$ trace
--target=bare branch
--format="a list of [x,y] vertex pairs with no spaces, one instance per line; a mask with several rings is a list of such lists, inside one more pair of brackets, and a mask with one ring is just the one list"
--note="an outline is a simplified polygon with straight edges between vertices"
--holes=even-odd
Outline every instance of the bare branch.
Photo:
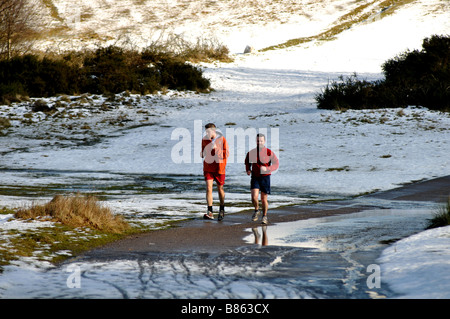
[[0,0],[0,57],[6,58],[10,59],[13,55],[26,53],[31,48],[31,40],[36,36],[39,24],[39,19],[38,0]]

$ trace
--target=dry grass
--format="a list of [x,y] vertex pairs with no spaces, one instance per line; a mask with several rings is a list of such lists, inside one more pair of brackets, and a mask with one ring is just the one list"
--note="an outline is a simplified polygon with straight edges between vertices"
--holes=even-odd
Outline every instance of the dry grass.
[[104,232],[113,233],[121,233],[129,228],[128,223],[124,220],[122,216],[114,215],[109,208],[100,204],[96,197],[90,196],[84,196],[77,194],[78,195],[68,196],[56,195],[51,201],[43,205],[33,205],[28,208],[23,208],[18,210],[15,215],[16,218],[29,219],[35,219],[39,217],[48,218],[53,221],[58,222],[71,227],[87,227]]
[[427,227],[427,229],[437,228],[438,227],[442,227],[450,225],[450,198],[449,196],[446,203],[442,203],[442,206],[438,209],[437,210],[433,218],[429,220]]
[[182,35],[178,35],[170,32],[166,37],[162,36],[158,39],[149,44],[149,46],[145,49],[152,52],[156,52],[162,56],[167,56],[179,58],[183,61],[189,61],[193,63],[218,61],[223,62],[232,62],[233,58],[228,54],[230,53],[228,47],[226,46],[217,39],[213,37],[207,38],[203,37],[199,37],[194,41],[186,40]]
[[198,38],[196,43],[185,42],[182,48],[182,52],[186,59],[192,62],[196,63],[205,61],[208,62],[214,61],[227,62],[232,62],[233,60],[229,55],[229,51],[228,47],[219,42],[217,39],[212,39]]

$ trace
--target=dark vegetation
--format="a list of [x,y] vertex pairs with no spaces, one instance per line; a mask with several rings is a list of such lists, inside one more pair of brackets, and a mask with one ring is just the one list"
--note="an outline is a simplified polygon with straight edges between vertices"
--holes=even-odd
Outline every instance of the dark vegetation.
[[339,81],[333,81],[324,88],[315,98],[319,109],[330,109],[334,110],[357,109],[392,108],[412,106],[422,106],[433,110],[450,111],[450,36],[441,36],[435,35],[423,40],[422,50],[407,51],[385,62],[382,66],[384,79],[372,82],[358,79],[357,74],[347,77],[340,76]]
[[16,101],[18,96],[41,97],[53,96],[57,94],[66,94],[70,95],[84,93],[103,94],[127,91],[144,94],[148,94],[163,88],[179,90],[189,90],[207,93],[210,89],[210,81],[204,77],[201,69],[187,62],[185,58],[172,54],[149,48],[141,52],[127,50],[114,46],[104,48],[99,48],[91,52],[72,52],[62,56],[44,57],[30,54],[14,57],[0,61],[0,102],[6,103]]

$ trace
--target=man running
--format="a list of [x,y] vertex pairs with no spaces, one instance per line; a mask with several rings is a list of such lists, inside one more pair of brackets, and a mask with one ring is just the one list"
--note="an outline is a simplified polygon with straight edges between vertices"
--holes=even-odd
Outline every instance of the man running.
[[206,183],[206,190],[207,212],[204,216],[205,219],[214,219],[213,214],[213,187],[214,181],[216,182],[219,196],[220,206],[218,220],[220,221],[224,218],[225,208],[224,210],[225,200],[225,195],[224,188],[227,159],[229,155],[229,151],[228,144],[225,138],[221,133],[216,131],[216,126],[212,123],[205,124],[206,133],[202,140],[202,146],[201,157],[204,158],[203,165],[203,170]]
[[271,173],[277,170],[279,166],[279,162],[277,157],[273,151],[265,147],[266,140],[264,134],[258,134],[256,138],[257,147],[247,153],[245,161],[246,171],[248,175],[251,175],[251,195],[252,203],[255,209],[252,218],[253,221],[257,221],[261,213],[259,206],[259,199],[258,201],[259,193],[261,192],[262,214],[263,212],[262,223],[264,224],[268,224],[267,214],[268,208],[268,196],[270,193],[270,177]]

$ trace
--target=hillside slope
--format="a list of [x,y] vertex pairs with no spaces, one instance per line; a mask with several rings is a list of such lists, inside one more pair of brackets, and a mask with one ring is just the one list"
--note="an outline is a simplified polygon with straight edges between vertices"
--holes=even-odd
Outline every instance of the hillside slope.
[[72,49],[83,45],[103,43],[114,43],[119,40],[140,47],[145,46],[162,36],[169,34],[180,34],[189,39],[195,39],[200,36],[217,38],[230,48],[231,52],[242,52],[246,45],[251,44],[257,49],[295,45],[307,41],[328,39],[332,38],[356,24],[367,23],[379,20],[409,6],[422,6],[423,15],[438,15],[448,12],[448,1],[444,0],[421,1],[413,0],[366,0],[362,1],[348,0],[319,1],[313,0],[260,0],[256,1],[246,0],[217,1],[211,0],[160,0],[156,1],[146,0],[42,0],[46,9],[44,14],[49,18],[49,28],[42,44],[47,47],[56,44],[60,48]]

